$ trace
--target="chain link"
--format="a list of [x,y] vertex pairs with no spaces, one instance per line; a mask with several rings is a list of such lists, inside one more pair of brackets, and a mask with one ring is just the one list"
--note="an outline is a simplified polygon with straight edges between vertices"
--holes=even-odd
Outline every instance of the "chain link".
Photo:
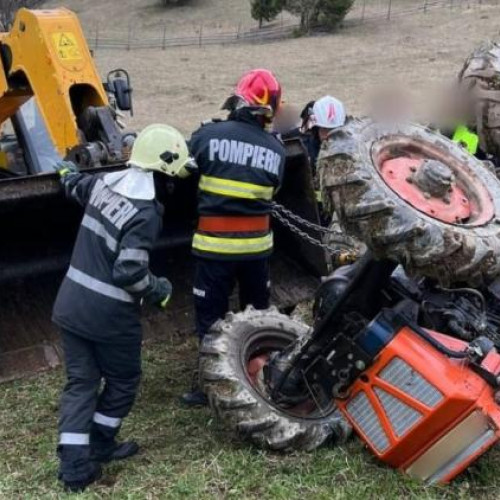
[[322,226],[311,222],[299,216],[290,210],[279,204],[275,202],[272,202],[273,211],[273,215],[280,215],[280,213],[294,222],[299,225],[318,232],[325,234],[329,234],[345,238],[345,236],[342,232],[338,231],[328,228]]
[[355,261],[358,257],[359,253],[356,249],[344,250],[333,247],[319,239],[312,236],[300,228],[300,226],[319,232],[323,234],[333,235],[341,238],[342,242],[347,246],[346,237],[342,232],[323,227],[306,220],[277,203],[273,202],[273,210],[272,215],[285,227],[305,241],[312,245],[327,251],[336,261],[343,264]]

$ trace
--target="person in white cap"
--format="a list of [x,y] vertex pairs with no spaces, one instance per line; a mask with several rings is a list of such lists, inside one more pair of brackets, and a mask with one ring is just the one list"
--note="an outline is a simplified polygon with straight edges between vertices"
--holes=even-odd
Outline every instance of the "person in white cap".
[[327,95],[315,101],[308,103],[300,115],[303,121],[302,133],[307,137],[306,144],[310,158],[311,165],[314,173],[316,170],[316,162],[322,143],[334,129],[338,128],[344,125],[347,119],[345,107],[343,103],[334,97]]
[[144,301],[164,309],[172,292],[172,286],[166,278],[155,276],[149,269],[149,255],[159,235],[162,224],[163,207],[156,198],[155,175],[185,176],[190,163],[187,146],[180,133],[168,125],[151,125],[141,132],[134,143],[128,168],[118,172],[94,175],[78,172],[74,164],[64,161],[56,167],[67,196],[85,208],[69,268],[58,293],[53,312],[53,320],[60,328],[66,367],[67,381],[62,394],[60,406],[58,455],[60,460],[59,478],[64,484],[65,489],[73,492],[82,491],[101,476],[100,463],[127,458],[137,453],[139,447],[134,441],[118,443],[116,438],[123,420],[133,407],[141,375],[141,346],[142,334],[140,318],[141,305]]

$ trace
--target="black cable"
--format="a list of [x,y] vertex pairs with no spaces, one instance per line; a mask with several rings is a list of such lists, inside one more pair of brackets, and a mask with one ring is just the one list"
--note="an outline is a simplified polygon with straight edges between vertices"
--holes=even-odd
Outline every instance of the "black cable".
[[465,359],[468,355],[467,351],[456,351],[448,348],[441,343],[437,340],[424,329],[417,325],[411,322],[406,318],[403,315],[402,318],[411,329],[427,342],[433,346],[437,350],[441,353],[451,358],[458,359]]

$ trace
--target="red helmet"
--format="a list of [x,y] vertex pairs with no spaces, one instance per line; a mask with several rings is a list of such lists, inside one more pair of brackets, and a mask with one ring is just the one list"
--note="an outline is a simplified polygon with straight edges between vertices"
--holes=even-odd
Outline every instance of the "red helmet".
[[264,69],[255,69],[242,76],[237,85],[233,96],[228,99],[223,108],[226,109],[234,109],[235,105],[235,99],[243,101],[245,105],[270,111],[274,114],[278,109],[281,102],[281,95],[282,93],[280,84],[272,72]]

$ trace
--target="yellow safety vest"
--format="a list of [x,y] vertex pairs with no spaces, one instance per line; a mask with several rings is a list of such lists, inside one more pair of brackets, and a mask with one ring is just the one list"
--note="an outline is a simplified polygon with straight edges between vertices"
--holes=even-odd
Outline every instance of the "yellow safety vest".
[[474,155],[477,153],[479,144],[479,136],[473,132],[467,127],[464,125],[459,125],[456,129],[452,138],[453,141],[464,146],[467,151],[472,155]]

